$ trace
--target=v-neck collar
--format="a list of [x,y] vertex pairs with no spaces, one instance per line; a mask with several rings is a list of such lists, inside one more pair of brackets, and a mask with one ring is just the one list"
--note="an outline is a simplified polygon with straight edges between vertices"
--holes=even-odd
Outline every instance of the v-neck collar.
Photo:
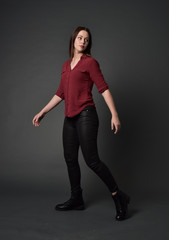
[[72,71],[78,66],[81,61],[81,60],[85,55],[84,54],[82,55],[81,56],[79,60],[73,68],[71,70],[71,60],[69,60],[69,65],[70,71]]

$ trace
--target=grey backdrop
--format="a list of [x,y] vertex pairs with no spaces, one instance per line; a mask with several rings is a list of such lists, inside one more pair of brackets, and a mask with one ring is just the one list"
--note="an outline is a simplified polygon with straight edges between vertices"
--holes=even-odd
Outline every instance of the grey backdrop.
[[[0,178],[1,190],[7,192],[13,189],[23,192],[30,191],[47,191],[65,193],[69,194],[69,184],[66,167],[63,156],[62,139],[62,128],[64,116],[64,101],[50,112],[43,119],[39,128],[35,128],[32,124],[32,118],[51,100],[59,85],[62,65],[68,58],[68,47],[70,34],[77,25],[84,25],[90,28],[93,36],[93,42],[92,55],[99,61],[101,69],[113,95],[122,125],[121,131],[117,136],[113,135],[110,129],[110,113],[102,97],[94,86],[93,93],[100,121],[98,142],[100,157],[110,168],[120,187],[133,196],[145,195],[154,196],[167,197],[169,192],[168,186],[169,178],[168,170],[169,128],[168,122],[169,118],[168,105],[169,56],[168,1],[84,1],[58,1],[50,0],[35,1],[7,0],[1,2],[0,14],[1,18],[1,69],[0,73],[1,85],[1,157]],[[81,152],[79,152],[79,158],[82,174],[82,186],[85,194],[108,193],[106,186],[100,180],[85,164]]]

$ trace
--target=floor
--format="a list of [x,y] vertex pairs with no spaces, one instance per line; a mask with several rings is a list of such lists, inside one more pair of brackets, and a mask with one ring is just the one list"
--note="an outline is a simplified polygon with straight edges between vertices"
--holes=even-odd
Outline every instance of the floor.
[[60,203],[66,200],[66,196],[53,194],[51,192],[45,193],[26,193],[19,191],[21,192],[8,192],[1,194],[0,205],[0,240],[7,240],[60,240],[76,239],[87,240],[107,240],[111,239],[120,240],[125,239],[143,240],[168,239],[169,235],[169,203],[168,199],[150,198],[141,199],[140,197],[132,197],[129,210],[129,217],[125,221],[119,222],[115,220],[115,211],[114,204],[111,198],[96,194],[90,194],[84,198],[86,206],[86,210],[80,211],[76,210],[63,212],[55,211],[54,207],[56,203]]

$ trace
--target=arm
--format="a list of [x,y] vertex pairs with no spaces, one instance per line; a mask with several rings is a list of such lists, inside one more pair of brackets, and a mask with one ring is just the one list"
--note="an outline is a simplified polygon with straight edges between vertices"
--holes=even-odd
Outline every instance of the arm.
[[102,94],[103,97],[112,115],[111,124],[111,129],[113,130],[115,126],[115,130],[114,134],[115,134],[120,130],[121,126],[120,120],[119,120],[117,111],[115,105],[113,98],[109,90],[110,89],[105,90]]
[[61,102],[63,99],[58,96],[55,94],[53,97],[45,107],[36,115],[35,116],[32,121],[33,125],[35,125],[35,127],[40,125],[40,123],[39,123],[45,115],[46,114]]
[[101,93],[104,98],[105,101],[108,106],[110,111],[112,115],[111,124],[111,128],[113,131],[115,126],[115,129],[114,134],[115,134],[119,131],[121,126],[115,106],[115,104],[112,96],[109,90],[109,88],[106,82],[105,81],[102,73],[98,62],[94,59],[92,57],[90,62],[89,69],[89,73],[91,78],[95,84],[97,88],[99,93]]

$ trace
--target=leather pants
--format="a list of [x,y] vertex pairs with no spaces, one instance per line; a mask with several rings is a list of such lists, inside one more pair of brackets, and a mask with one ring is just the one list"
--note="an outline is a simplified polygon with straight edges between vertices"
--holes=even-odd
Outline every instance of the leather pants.
[[78,161],[78,154],[79,146],[81,147],[82,153],[87,166],[95,172],[107,186],[110,192],[115,192],[118,188],[114,178],[111,173],[107,166],[100,160],[98,153],[97,142],[97,138],[99,123],[98,115],[95,106],[89,105],[83,109],[80,113],[74,117],[65,117],[64,121],[63,130],[63,139],[64,155],[68,171],[69,181],[70,179],[71,192],[82,191],[81,186],[81,174],[80,167]]

